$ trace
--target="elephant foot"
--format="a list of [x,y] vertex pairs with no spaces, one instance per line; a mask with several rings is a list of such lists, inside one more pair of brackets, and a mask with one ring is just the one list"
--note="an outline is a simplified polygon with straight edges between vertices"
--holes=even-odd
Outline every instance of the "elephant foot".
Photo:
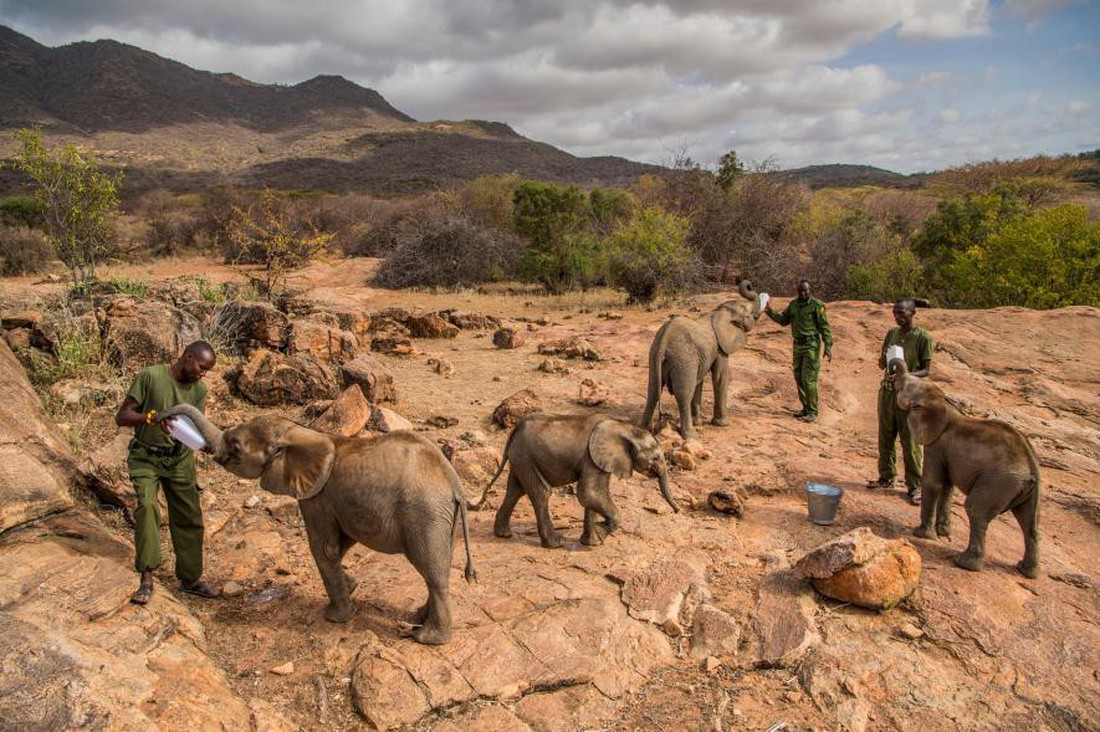
[[512,538],[513,534],[510,527],[494,527],[494,535],[499,538],[503,538],[505,539]]
[[541,545],[545,548],[552,549],[556,549],[562,547],[562,542],[560,538],[556,535],[545,539],[541,539]]
[[345,574],[345,581],[347,589],[349,596],[354,592],[358,585],[358,581],[349,575]]
[[983,567],[984,563],[984,559],[967,551],[959,554],[954,557],[954,561],[957,566],[970,571],[980,571]]
[[715,417],[712,421],[712,425],[723,427],[728,426],[729,422],[728,418],[724,417]]
[[597,546],[603,543],[601,539],[597,537],[592,534],[584,534],[580,537],[580,541],[583,545],[590,546]]
[[939,537],[943,538],[950,539],[950,527],[943,525],[936,525],[936,533]]
[[427,645],[442,645],[448,643],[451,637],[451,633],[449,629],[427,626],[429,625],[425,625],[411,632],[411,637],[419,643]]
[[349,602],[342,605],[331,603],[327,606],[324,612],[324,616],[327,621],[335,623],[343,623],[348,621],[355,613],[355,606]]
[[426,603],[413,612],[413,619],[414,627],[418,627],[424,624],[427,619],[429,611],[429,604]]
[[1039,574],[1039,570],[1038,563],[1030,563],[1025,561],[1021,561],[1015,565],[1017,570],[1026,577],[1030,579],[1038,578]]
[[930,526],[920,526],[913,531],[914,535],[921,538],[930,539],[935,539],[936,535],[935,534]]

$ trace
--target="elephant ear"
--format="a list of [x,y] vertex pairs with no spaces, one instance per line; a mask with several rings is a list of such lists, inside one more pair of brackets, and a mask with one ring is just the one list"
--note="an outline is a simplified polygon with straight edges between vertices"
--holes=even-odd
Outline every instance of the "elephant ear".
[[752,327],[751,318],[746,311],[746,307],[740,303],[732,302],[720,305],[711,316],[711,322],[717,341],[718,347],[722,354],[727,356],[738,348],[747,330]]
[[295,425],[286,431],[260,478],[261,488],[272,493],[295,496],[299,501],[311,498],[321,491],[329,478],[335,460],[335,447],[331,438],[316,431]]
[[632,442],[629,434],[632,425],[611,418],[600,422],[592,431],[589,437],[589,453],[594,464],[601,470],[624,479],[631,477],[633,470]]
[[907,419],[910,430],[914,438],[919,444],[927,446],[938,440],[945,430],[949,423],[949,407],[943,394],[939,389],[930,384],[921,384],[920,394],[910,402],[910,409]]

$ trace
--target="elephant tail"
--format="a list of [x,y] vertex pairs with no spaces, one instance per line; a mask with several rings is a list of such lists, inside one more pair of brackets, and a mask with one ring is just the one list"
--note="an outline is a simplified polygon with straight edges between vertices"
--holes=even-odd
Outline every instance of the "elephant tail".
[[477,577],[473,562],[471,551],[471,544],[468,526],[468,519],[466,502],[461,496],[457,496],[455,502],[461,524],[462,531],[466,552],[466,558],[467,560],[464,572],[464,576],[467,582],[472,582],[476,581]]
[[485,488],[481,497],[477,503],[467,503],[466,506],[469,510],[478,511],[484,504],[489,494],[491,488],[499,477],[509,460],[509,449],[512,439],[515,434],[514,429],[506,441],[501,462],[488,484]]

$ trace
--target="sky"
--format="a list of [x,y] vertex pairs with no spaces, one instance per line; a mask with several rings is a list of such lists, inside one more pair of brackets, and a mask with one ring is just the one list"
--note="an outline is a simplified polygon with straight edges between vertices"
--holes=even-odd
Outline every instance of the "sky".
[[203,70],[234,73],[256,82],[294,84],[321,74],[336,74],[379,92],[395,107],[421,121],[483,119],[507,123],[521,134],[580,156],[613,155],[665,165],[687,158],[713,170],[722,154],[733,149],[743,162],[786,169],[830,162],[873,165],[903,173],[938,170],[980,161],[1082,152],[1100,148],[1100,0],[522,0],[0,0],[0,22],[48,46],[110,37]]

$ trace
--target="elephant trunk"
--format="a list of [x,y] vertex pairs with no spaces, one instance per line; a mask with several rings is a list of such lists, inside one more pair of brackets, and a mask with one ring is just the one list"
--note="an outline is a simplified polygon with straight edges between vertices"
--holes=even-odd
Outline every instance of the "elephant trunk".
[[667,468],[663,466],[658,470],[658,478],[659,488],[662,496],[674,511],[680,513],[680,508],[672,496],[669,483]]
[[185,416],[192,421],[216,457],[223,454],[223,432],[208,419],[200,410],[189,404],[178,404],[157,415],[158,422],[174,416]]
[[753,317],[759,317],[762,311],[759,294],[754,290],[750,281],[746,279],[741,279],[737,285],[739,294],[746,299],[754,302]]

